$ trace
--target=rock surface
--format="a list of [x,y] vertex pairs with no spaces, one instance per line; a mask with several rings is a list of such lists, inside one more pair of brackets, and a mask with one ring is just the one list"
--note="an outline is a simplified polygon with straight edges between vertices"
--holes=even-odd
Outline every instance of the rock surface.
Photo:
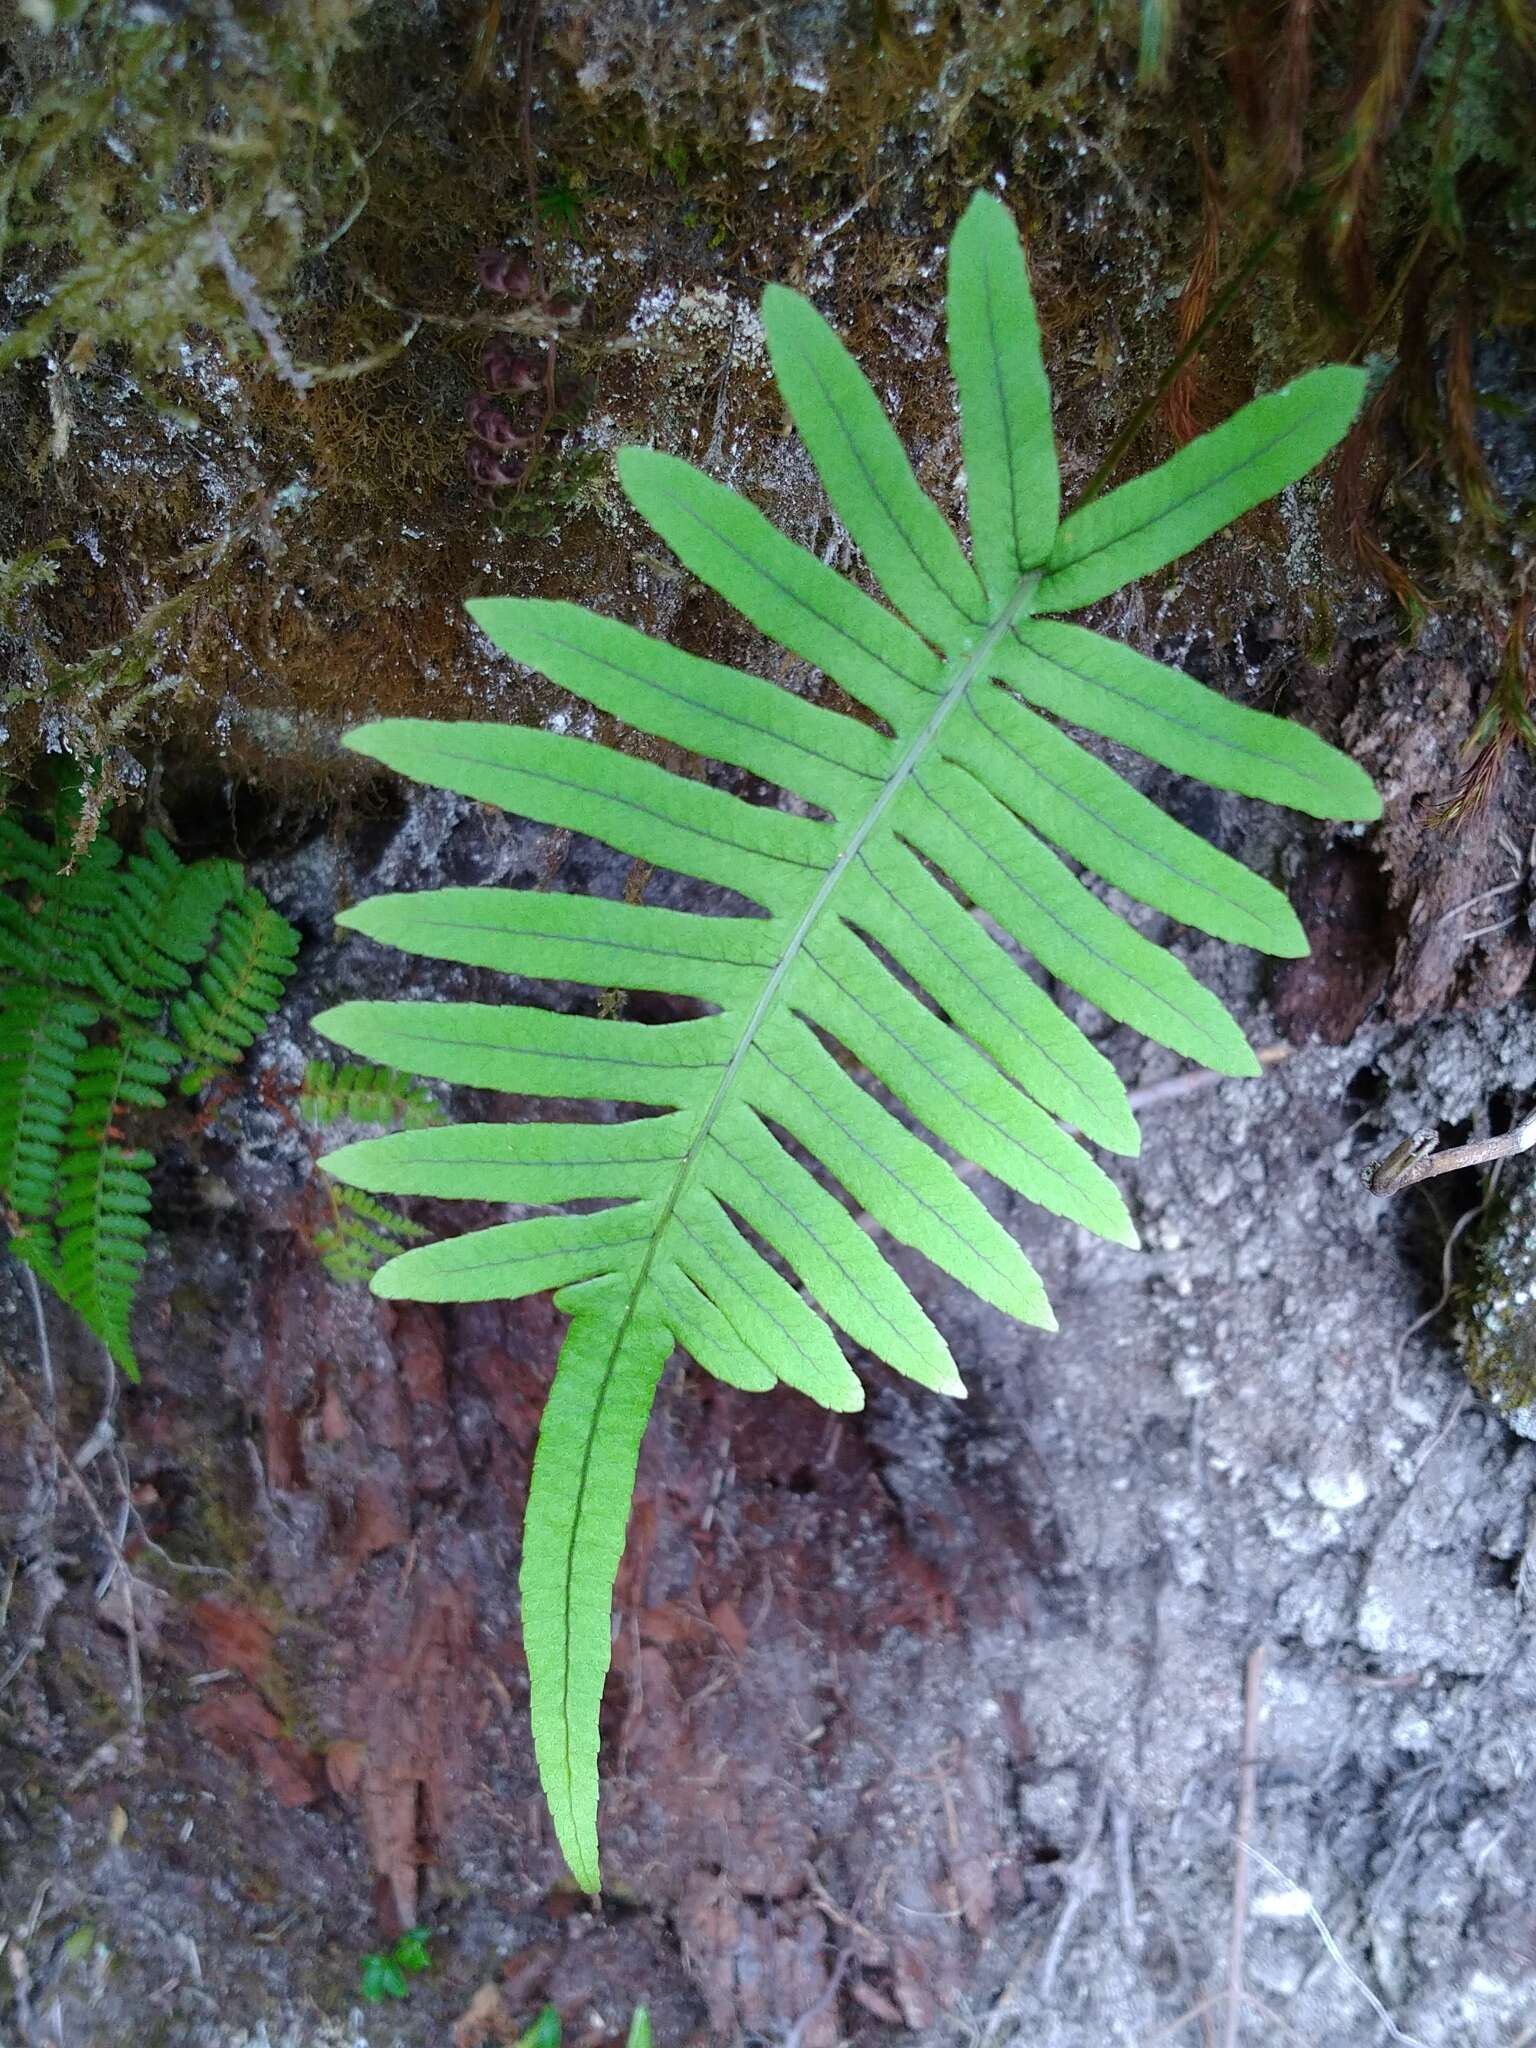
[[[1432,826],[1499,664],[1482,543],[1461,527],[1445,473],[1401,461],[1384,525],[1461,578],[1409,646],[1387,556],[1366,581],[1337,488],[1311,483],[1106,608],[1100,623],[1242,700],[1295,715],[1357,754],[1388,798],[1380,829],[1334,831],[1116,761],[1180,818],[1294,892],[1315,956],[1274,976],[1215,943],[1174,942],[1272,1056],[1262,1081],[1213,1083],[1084,1013],[1143,1104],[1144,1156],[1112,1163],[1147,1249],[1107,1247],[991,1191],[1050,1286],[1060,1334],[1023,1331],[897,1253],[969,1383],[964,1405],[922,1397],[864,1362],[870,1405],[848,1418],[669,1367],[643,1454],[604,1721],[609,1898],[596,1912],[565,1890],[533,1774],[515,1593],[522,1500],[560,1322],[546,1302],[443,1312],[386,1305],[328,1278],[314,1247],[328,1211],[296,1100],[317,1009],[350,995],[401,992],[400,960],[332,928],[337,909],[385,888],[509,881],[621,894],[631,875],[606,851],[359,775],[338,734],[380,710],[513,718],[621,737],[473,636],[458,607],[470,590],[577,596],[804,691],[821,686],[694,588],[619,502],[605,456],[627,437],[690,453],[837,564],[852,559],[773,395],[753,307],[770,277],[800,283],[838,320],[889,402],[926,485],[960,517],[960,445],[942,365],[941,248],[966,190],[997,180],[1027,222],[1071,494],[1169,362],[1209,235],[1235,261],[1240,227],[1212,201],[1196,127],[1246,133],[1242,46],[1187,34],[1179,92],[1136,94],[1133,53],[1107,9],[886,7],[549,6],[525,98],[511,10],[378,5],[335,77],[369,150],[370,200],[346,235],[300,264],[281,310],[292,348],[332,368],[390,348],[377,373],[292,390],[231,308],[152,375],[79,341],[8,373],[4,420],[30,478],[6,513],[8,552],[62,538],[61,577],[0,606],[16,739],[89,748],[191,849],[238,853],[306,940],[295,985],[236,1089],[161,1133],[154,1248],[139,1318],[144,1385],[113,1389],[80,1332],[1,1268],[0,1902],[13,2038],[25,2048],[496,2048],[552,2002],[578,2045],[618,2040],[642,2000],[661,2044],[992,2043],[1064,2048],[1199,2041],[1505,2048],[1536,2037],[1536,1652],[1528,1608],[1535,1449],[1463,1380],[1443,1278],[1484,1185],[1464,1176],[1376,1202],[1359,1170],[1414,1127],[1500,1128],[1536,1097],[1530,866],[1536,780],[1519,749],[1459,833]],[[559,347],[591,383],[542,495],[468,480],[463,408],[484,368],[483,246],[530,238],[524,110],[558,283],[583,300]],[[1202,424],[1322,351],[1299,238],[1214,337],[1184,400]],[[1483,461],[1513,505],[1529,487],[1530,351],[1500,335],[1476,351]],[[398,2006],[359,2003],[359,1959],[414,1924],[432,1929],[433,1968]],[[25,268],[4,285],[7,324],[35,313],[44,286]],[[470,973],[414,966],[423,995],[488,993]],[[1395,181],[1380,240],[1410,242],[1418,221]],[[123,646],[146,667],[75,669]],[[1134,464],[1169,452],[1159,413]],[[646,901],[698,901],[663,873]],[[170,34],[195,10],[140,8]]]

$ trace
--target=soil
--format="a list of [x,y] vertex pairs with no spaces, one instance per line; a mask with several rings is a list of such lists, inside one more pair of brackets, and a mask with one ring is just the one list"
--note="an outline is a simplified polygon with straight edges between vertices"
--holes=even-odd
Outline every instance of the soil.
[[[161,1221],[142,1313],[143,1386],[105,1391],[100,1358],[50,1306],[51,1395],[24,1295],[7,1279],[7,1509],[21,1535],[9,1614],[4,1885],[20,2042],[437,2043],[558,2005],[573,2040],[611,2039],[644,1999],[661,2041],[1147,2043],[1227,1985],[1244,1754],[1251,1758],[1243,2040],[1375,2043],[1384,2006],[1408,2038],[1507,2047],[1531,2019],[1536,1912],[1522,1853],[1536,1773],[1536,1662],[1522,1594],[1536,1451],[1469,1392],[1434,1304],[1449,1226],[1481,1193],[1448,1180],[1389,1204],[1365,1193],[1359,1167],[1425,1120],[1459,1132],[1536,1090],[1536,1026],[1504,956],[1525,919],[1452,955],[1435,871],[1406,905],[1387,858],[1424,765],[1395,739],[1455,657],[1359,652],[1347,736],[1385,779],[1390,823],[1367,842],[1216,800],[1206,829],[1247,856],[1306,869],[1300,900],[1321,923],[1314,963],[1283,975],[1289,1051],[1260,1080],[1188,1087],[1173,1060],[1112,1029],[1103,1043],[1147,1098],[1144,1157],[1120,1174],[1148,1249],[1130,1254],[1000,1201],[1050,1286],[1061,1333],[1029,1333],[910,1265],[970,1385],[964,1405],[925,1397],[872,1370],[865,1413],[831,1418],[789,1393],[747,1397],[672,1365],[647,1440],[620,1594],[605,1730],[608,1899],[595,1910],[566,1891],[532,1776],[514,1591],[521,1500],[560,1320],[542,1299],[515,1309],[390,1307],[326,1277],[305,1208],[314,1144],[291,1105],[320,1001],[394,984],[379,949],[328,935],[336,905],[401,881],[537,880],[552,860],[545,834],[437,796],[362,834],[314,839],[254,872],[307,938],[300,975],[241,1095],[162,1154]],[[359,2007],[358,1958],[412,1924],[433,1929],[433,1967],[399,2007]],[[1209,944],[1189,954],[1264,1045],[1277,1036],[1246,957]],[[580,841],[563,852],[562,882],[603,892],[623,885],[623,863]],[[1514,776],[1481,858],[1529,840],[1531,787]],[[1368,972],[1343,943],[1364,905],[1402,937]],[[1469,897],[1491,885],[1467,839],[1446,860]],[[72,1480],[40,1421],[51,1397],[62,1451],[105,1444]],[[131,1528],[132,1617],[104,1540]]]
[[[67,1313],[0,1266],[0,1900],[5,2048],[496,2048],[554,2004],[571,2043],[619,2041],[642,2001],[659,2044],[965,2044],[1513,2048],[1536,2039],[1536,1640],[1530,1610],[1536,1423],[1475,1394],[1462,1374],[1453,1281],[1493,1188],[1470,1173],[1378,1200],[1360,1169],[1425,1123],[1452,1141],[1505,1128],[1536,1099],[1535,772],[1516,747],[1488,803],[1453,830],[1433,823],[1499,664],[1482,570],[1460,569],[1416,638],[1307,485],[1094,621],[1242,699],[1301,719],[1360,758],[1388,800],[1381,827],[1331,829],[1116,762],[1194,829],[1289,888],[1314,952],[1280,970],[1141,918],[1226,999],[1267,1061],[1262,1080],[1217,1083],[1078,1007],[1143,1104],[1144,1155],[1113,1163],[1146,1249],[1111,1248],[989,1189],[1048,1283],[1060,1332],[1021,1329],[896,1250],[970,1388],[964,1404],[921,1395],[863,1360],[868,1408],[834,1418],[787,1391],[749,1397],[671,1363],[646,1440],[619,1594],[604,1727],[606,1895],[595,1907],[565,1881],[533,1775],[516,1594],[521,1504],[562,1322],[546,1302],[446,1311],[381,1303],[323,1268],[316,1135],[296,1108],[316,1011],[348,995],[401,993],[399,960],[334,929],[336,910],[387,888],[504,881],[622,894],[629,870],[605,850],[358,772],[338,734],[377,710],[564,720],[581,714],[475,640],[456,607],[467,588],[584,596],[709,654],[814,688],[664,561],[606,482],[606,450],[636,436],[695,455],[836,561],[849,558],[773,398],[752,305],[769,276],[813,290],[873,370],[929,487],[959,516],[959,446],[942,367],[940,250],[957,194],[998,175],[1029,220],[1069,492],[1080,487],[1176,342],[1173,311],[1202,227],[1192,116],[1223,105],[1219,54],[1203,53],[1192,99],[1132,99],[1133,58],[1095,10],[922,13],[794,7],[766,19],[618,3],[546,16],[538,145],[589,194],[567,267],[591,303],[570,352],[599,382],[547,501],[494,506],[460,477],[478,243],[524,228],[511,60],[460,109],[457,87],[481,10],[379,8],[419,94],[381,138],[361,257],[316,268],[297,313],[307,360],[379,344],[385,329],[352,332],[363,273],[441,320],[373,384],[321,386],[302,416],[262,360],[196,356],[197,437],[102,364],[80,386],[25,541],[67,526],[77,556],[108,478],[127,609],[187,582],[185,557],[145,553],[144,521],[226,540],[165,694],[110,762],[187,851],[236,852],[305,941],[281,1014],[229,1089],[158,1127],[155,1234],[137,1325],[143,1384],[119,1386]],[[1203,364],[1196,410],[1211,418],[1308,358],[1291,275],[1261,280]],[[1496,483],[1530,489],[1530,350],[1487,340],[1477,362],[1505,399],[1482,441]],[[362,2001],[361,1958],[426,1927],[432,1962],[401,2001]],[[101,631],[101,579],[86,575],[35,631],[81,658]],[[416,993],[490,993],[472,974],[413,964]],[[18,412],[42,448],[60,370]],[[647,901],[703,901],[660,874]],[[1026,16],[1040,62],[1015,62]]]

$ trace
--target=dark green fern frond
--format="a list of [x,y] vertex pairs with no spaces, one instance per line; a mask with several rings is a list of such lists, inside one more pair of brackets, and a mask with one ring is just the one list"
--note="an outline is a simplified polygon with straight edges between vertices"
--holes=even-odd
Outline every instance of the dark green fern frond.
[[[75,854],[79,792],[64,788],[55,804],[53,843],[35,839],[10,817],[0,817],[0,1213],[11,1247],[78,1312],[129,1376],[137,1377],[129,1324],[149,1231],[151,1153],[129,1139],[127,1120],[164,1107],[170,1084],[187,1057],[196,1057],[193,1087],[246,1049],[280,996],[298,938],[245,883],[237,864],[217,859],[187,864],[155,833],[129,858],[103,833]],[[174,997],[176,1037],[164,1035]]]
[[324,1127],[338,1122],[418,1129],[439,1126],[446,1121],[445,1112],[428,1090],[411,1076],[391,1067],[365,1063],[313,1061],[306,1065],[299,1098],[299,1112],[307,1121]]
[[243,895],[243,879],[236,863],[215,859],[186,866],[162,837],[149,833],[144,852],[128,859],[118,877],[116,914],[100,934],[103,965],[113,978],[115,1007],[144,1020],[159,1017],[166,995],[186,990],[192,979],[191,969],[209,952],[220,911]]
[[82,1141],[69,1152],[61,1182],[56,1284],[58,1291],[106,1346],[113,1359],[132,1381],[140,1377],[130,1335],[131,1309],[148,1244],[150,1198],[148,1174],[154,1162],[151,1152],[113,1144]]
[[139,1377],[129,1332],[132,1306],[149,1234],[151,1152],[122,1143],[120,1121],[124,1110],[160,1108],[179,1057],[176,1046],[146,1029],[128,1027],[115,1042],[91,1047],[82,1058],[60,1179],[56,1223],[61,1290],[131,1379]]
[[101,935],[110,928],[120,883],[114,871],[121,852],[111,840],[99,839],[72,872],[64,873],[65,856],[59,847],[36,842],[9,818],[0,817],[0,981],[10,972],[29,984],[45,984],[89,990],[110,1004],[114,979],[101,958]]
[[253,887],[221,912],[216,948],[199,973],[191,990],[171,1007],[171,1024],[189,1068],[181,1082],[182,1092],[193,1093],[215,1071],[238,1060],[264,1027],[279,1000],[297,951],[298,935]]
[[52,1242],[45,1221],[55,1200],[81,1062],[87,1053],[86,1032],[97,1022],[97,1012],[86,1003],[61,997],[41,986],[6,990],[0,1014],[0,1192],[10,1213],[14,1249],[29,1255]]
[[35,840],[8,815],[0,815],[0,886],[17,882],[29,883],[37,887],[45,886],[54,879],[56,865],[50,848]]

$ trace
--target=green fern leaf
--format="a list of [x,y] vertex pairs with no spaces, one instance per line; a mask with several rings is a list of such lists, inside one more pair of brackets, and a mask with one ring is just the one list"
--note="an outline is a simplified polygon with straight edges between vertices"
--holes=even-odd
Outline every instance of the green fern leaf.
[[298,935],[254,888],[245,889],[218,916],[218,940],[189,991],[172,1005],[170,1021],[188,1068],[179,1085],[184,1093],[194,1093],[215,1071],[237,1061],[261,1031],[279,1001],[297,951]]
[[82,1058],[65,1153],[60,1169],[55,1219],[60,1290],[131,1380],[140,1377],[129,1330],[133,1301],[146,1252],[149,1230],[151,1153],[121,1142],[118,1121],[125,1110],[160,1108],[180,1055],[174,1045],[143,1027],[127,1026],[114,1042],[91,1047]]
[[209,952],[220,912],[245,893],[239,865],[218,859],[184,865],[160,835],[150,833],[143,853],[127,858],[118,874],[113,915],[102,922],[96,941],[112,979],[114,1007],[126,1015],[153,1020],[160,1016],[167,995],[189,987],[192,967]]
[[97,1020],[97,1012],[85,1003],[58,996],[42,986],[6,989],[0,1016],[0,1187],[12,1212],[21,1220],[46,1217],[53,1201],[81,1064],[87,1048],[86,1034]]
[[422,1225],[353,1188],[339,1185],[330,1190],[330,1220],[314,1233],[314,1247],[331,1277],[341,1284],[355,1285],[368,1281],[385,1261],[394,1258],[408,1245],[420,1242],[430,1234]]
[[66,856],[62,848],[36,842],[9,818],[0,818],[0,892],[14,888],[15,894],[0,893],[0,976],[15,975],[24,984],[87,990],[110,1006],[119,983],[101,958],[100,934],[107,928],[118,902],[120,849],[108,839],[97,839],[70,873],[63,872]]
[[[521,1586],[537,1758],[563,1850],[581,1884],[597,1888],[597,1724],[609,1656],[611,1595],[644,1423],[663,1362],[676,1345],[734,1385],[792,1384],[833,1409],[857,1408],[862,1390],[829,1326],[923,1385],[963,1392],[945,1342],[853,1215],[783,1142],[785,1135],[878,1224],[997,1306],[1049,1328],[1050,1305],[1022,1250],[934,1147],[938,1140],[1042,1207],[1124,1244],[1135,1236],[1117,1189],[1062,1124],[1122,1153],[1139,1144],[1124,1089],[1105,1059],[962,905],[977,905],[1044,968],[1114,1017],[1225,1074],[1258,1071],[1237,1024],[1184,965],[1111,910],[1069,861],[1196,929],[1283,955],[1306,950],[1290,906],[1266,883],[1161,813],[1052,721],[1096,730],[1210,783],[1324,815],[1370,819],[1380,806],[1367,777],[1313,735],[1229,703],[1180,674],[1055,617],[1172,560],[1315,464],[1355,417],[1365,381],[1355,369],[1327,367],[1252,405],[1159,470],[1058,521],[1058,481],[1038,327],[1013,222],[984,194],[961,222],[950,256],[950,339],[967,463],[974,564],[918,482],[874,391],[822,318],[797,294],[770,287],[762,313],[777,380],[836,511],[889,601],[890,610],[777,531],[746,501],[667,455],[627,449],[618,461],[625,492],[690,571],[876,716],[880,731],[570,605],[502,598],[469,606],[496,645],[629,726],[777,785],[800,805],[775,811],[598,745],[534,730],[390,720],[354,732],[348,744],[405,774],[737,892],[758,914],[726,917],[514,890],[439,890],[366,904],[340,921],[409,952],[528,976],[675,993],[712,1005],[713,1015],[654,1026],[502,1003],[343,1003],[315,1023],[353,1053],[439,1079],[526,1096],[633,1105],[660,1115],[396,1134],[331,1154],[329,1169],[354,1187],[538,1206],[600,1201],[597,1211],[522,1217],[402,1254],[374,1278],[379,1294],[448,1302],[511,1297],[553,1287],[571,1322],[542,1426],[529,1500]],[[923,1134],[856,1079],[850,1063],[878,1081]]]
[[360,1125],[397,1125],[413,1130],[441,1125],[445,1120],[444,1111],[429,1091],[409,1076],[389,1068],[366,1064],[313,1061],[306,1064],[298,1102],[299,1113],[309,1122],[323,1126],[344,1122]]
[[[196,1028],[203,1066],[225,1046],[236,1056],[265,1017],[251,1005],[274,1003],[298,941],[243,882],[237,865],[212,859],[185,866],[160,836],[148,834],[143,853],[127,857],[102,833],[70,858],[79,817],[78,791],[66,785],[59,792],[51,847],[0,816],[0,1209],[11,1245],[96,1332],[125,1372],[137,1379],[129,1322],[149,1230],[151,1154],[125,1140],[124,1119],[160,1108],[183,1051],[160,1033],[170,1001],[179,991],[182,1020]],[[243,973],[242,942],[254,928],[254,971]],[[195,989],[192,971],[212,953]],[[227,925],[215,946],[221,912]]]
[[[307,1063],[298,1103],[300,1115],[315,1125],[400,1125],[410,1134],[433,1131],[446,1121],[440,1105],[422,1085],[394,1068],[366,1064],[317,1061]],[[328,1219],[313,1235],[314,1247],[332,1278],[345,1285],[367,1282],[381,1265],[408,1246],[426,1240],[430,1233],[414,1220],[376,1199],[364,1183],[349,1185],[336,1180],[327,1183]],[[430,1192],[419,1173],[412,1186],[416,1192]]]

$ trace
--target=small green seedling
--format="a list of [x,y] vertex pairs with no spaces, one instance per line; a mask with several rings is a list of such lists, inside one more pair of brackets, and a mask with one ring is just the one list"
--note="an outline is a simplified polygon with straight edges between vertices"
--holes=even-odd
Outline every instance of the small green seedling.
[[380,2003],[389,1998],[403,1999],[409,1994],[409,1978],[431,1968],[427,1945],[431,1937],[428,1928],[414,1928],[402,1934],[388,1952],[373,1952],[363,1957],[360,1974],[360,1987],[363,1998],[371,2003]]
[[[539,2014],[532,2027],[519,2038],[516,2048],[561,2048],[562,2028],[559,2014],[553,2006],[546,2006]],[[626,2048],[652,2048],[652,2033],[647,2009],[641,2005],[635,2009],[626,2038]]]
[[87,1922],[74,1929],[65,1939],[62,1945],[62,1955],[68,1962],[82,1964],[91,1958],[96,1942],[96,1931],[93,1923]]

